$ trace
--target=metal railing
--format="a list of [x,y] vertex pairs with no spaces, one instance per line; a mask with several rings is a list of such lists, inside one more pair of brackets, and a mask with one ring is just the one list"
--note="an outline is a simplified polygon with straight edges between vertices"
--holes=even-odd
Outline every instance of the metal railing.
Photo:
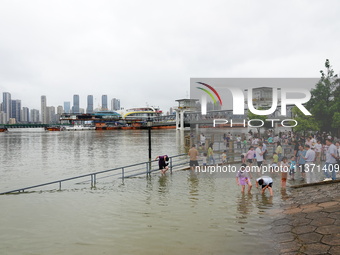
[[[159,171],[158,166],[158,160],[152,160],[151,162],[149,161],[144,162],[106,170],[91,173],[68,178],[36,185],[30,186],[23,188],[16,189],[0,193],[2,195],[14,193],[19,193],[36,188],[55,184],[59,184],[59,190],[61,190],[62,183],[67,182],[74,180],[90,177],[90,180],[86,180],[76,184],[91,182],[91,187],[95,187],[98,179],[101,179],[113,177],[117,177],[117,179],[122,179],[140,176],[143,175],[149,176],[152,172]],[[174,170],[183,169],[183,165],[188,165],[189,161],[187,154],[181,154],[169,157],[169,168],[170,174]],[[96,177],[99,175],[105,175],[98,178]],[[105,174],[110,174],[106,175]]]

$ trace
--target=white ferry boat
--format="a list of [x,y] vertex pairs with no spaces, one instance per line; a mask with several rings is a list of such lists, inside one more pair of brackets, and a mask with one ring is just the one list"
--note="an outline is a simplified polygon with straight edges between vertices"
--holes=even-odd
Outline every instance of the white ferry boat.
[[122,119],[129,120],[133,119],[136,120],[145,120],[149,118],[154,118],[159,116],[163,113],[162,112],[159,108],[155,107],[144,107],[140,108],[136,108],[124,109],[117,111],[120,115],[121,115]]
[[67,126],[63,129],[66,131],[78,131],[91,130],[95,130],[95,126],[79,125],[74,125],[72,126]]

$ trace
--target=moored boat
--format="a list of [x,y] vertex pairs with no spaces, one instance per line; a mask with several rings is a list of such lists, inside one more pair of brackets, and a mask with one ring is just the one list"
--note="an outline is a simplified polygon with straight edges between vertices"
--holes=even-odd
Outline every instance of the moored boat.
[[92,126],[82,125],[75,125],[71,126],[67,126],[65,127],[65,131],[78,131],[91,130],[95,130],[96,128],[97,127],[90,125]]
[[162,111],[157,107],[142,107],[140,108],[135,108],[125,109],[117,111],[121,116],[123,120],[146,120],[150,118],[152,118],[159,117],[162,113]]
[[53,126],[49,127],[44,128],[48,131],[61,131],[62,129],[62,127],[58,126]]
[[44,132],[45,130],[45,128],[43,127],[8,127],[7,130],[9,132]]

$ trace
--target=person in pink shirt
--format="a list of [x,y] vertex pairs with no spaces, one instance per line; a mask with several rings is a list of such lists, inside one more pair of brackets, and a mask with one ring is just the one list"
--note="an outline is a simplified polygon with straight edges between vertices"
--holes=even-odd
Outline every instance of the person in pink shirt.
[[254,148],[255,147],[251,146],[245,156],[246,159],[249,166],[250,167],[251,167],[254,160]]

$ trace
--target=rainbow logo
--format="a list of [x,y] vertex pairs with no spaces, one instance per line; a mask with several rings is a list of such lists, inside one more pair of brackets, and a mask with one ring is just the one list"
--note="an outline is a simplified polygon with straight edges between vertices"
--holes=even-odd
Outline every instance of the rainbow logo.
[[[220,96],[216,90],[211,86],[205,83],[199,82],[197,82],[197,83],[202,85],[208,88],[208,89],[200,87],[197,87],[197,89],[199,89],[205,92],[210,96],[214,103],[215,104],[217,103],[216,96],[217,98],[219,103],[222,107],[222,101]],[[210,91],[208,90],[209,88],[210,90]],[[213,94],[214,92],[214,96]]]

